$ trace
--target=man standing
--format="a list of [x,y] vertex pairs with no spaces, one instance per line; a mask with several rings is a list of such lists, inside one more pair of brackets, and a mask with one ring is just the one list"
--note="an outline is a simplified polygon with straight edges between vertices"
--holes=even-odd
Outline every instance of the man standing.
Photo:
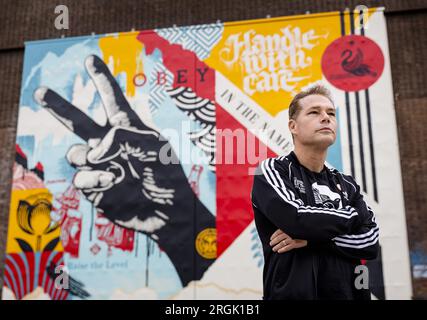
[[265,263],[263,273],[263,299],[370,299],[370,291],[365,284],[356,283],[357,269],[362,260],[376,259],[379,248],[379,229],[376,223],[374,214],[361,195],[360,188],[353,178],[325,165],[328,147],[335,143],[337,126],[335,107],[328,90],[322,86],[317,85],[296,95],[289,106],[289,129],[293,136],[294,150],[287,155],[264,160],[257,169],[252,190],[252,202],[256,226],[262,243]]

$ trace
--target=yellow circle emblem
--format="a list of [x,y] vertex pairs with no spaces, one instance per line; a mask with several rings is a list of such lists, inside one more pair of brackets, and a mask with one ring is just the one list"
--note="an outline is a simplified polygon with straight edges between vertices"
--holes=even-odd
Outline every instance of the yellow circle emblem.
[[217,256],[216,228],[208,228],[203,230],[197,235],[195,242],[196,249],[199,255],[206,259],[215,259]]

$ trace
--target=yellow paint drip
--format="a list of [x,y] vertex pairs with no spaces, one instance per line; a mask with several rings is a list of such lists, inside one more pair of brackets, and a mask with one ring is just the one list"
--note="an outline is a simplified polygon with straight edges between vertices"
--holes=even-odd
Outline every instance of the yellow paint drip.
[[137,40],[137,33],[127,33],[125,34],[120,34],[112,36],[108,36],[100,39],[99,44],[100,48],[103,53],[103,60],[111,69],[111,63],[113,68],[112,72],[115,77],[124,71],[126,78],[126,90],[125,94],[129,97],[133,97],[135,94],[135,87],[133,80],[135,74],[143,72],[143,63],[141,53],[143,48],[143,44]]

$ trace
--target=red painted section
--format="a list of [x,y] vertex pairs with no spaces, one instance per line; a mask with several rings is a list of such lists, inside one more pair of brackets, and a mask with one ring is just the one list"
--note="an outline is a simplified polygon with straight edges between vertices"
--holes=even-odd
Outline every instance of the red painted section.
[[[234,132],[241,131],[245,132],[245,137],[249,136],[249,141],[254,138],[256,146],[264,145],[223,108],[217,104],[216,107],[217,131],[217,162],[216,166],[217,182],[217,238],[217,253],[219,257],[229,246],[253,220],[253,213],[250,196],[254,176],[249,174],[250,169],[255,169],[259,163],[253,164],[248,163],[247,154],[249,154],[246,143],[233,143],[233,150],[225,150],[226,144],[224,142],[220,148],[219,135],[218,137],[219,130],[230,129]],[[267,148],[267,157],[276,157],[275,153]],[[232,161],[228,161],[226,154],[232,152]],[[255,148],[255,154],[258,156],[259,148]],[[244,161],[238,161],[240,157],[244,159]],[[266,158],[259,158],[259,162]],[[244,162],[239,165],[238,162]]]
[[384,56],[381,49],[377,43],[367,37],[358,35],[347,35],[339,38],[332,42],[324,51],[321,62],[323,74],[330,83],[337,88],[346,91],[356,91],[368,89],[372,85],[380,78],[384,68]]
[[197,96],[214,101],[215,97],[215,71],[208,66],[202,61],[200,61],[195,53],[185,49],[180,44],[172,44],[153,31],[143,31],[136,38],[143,43],[146,51],[146,55],[151,55],[155,49],[159,49],[162,54],[163,63],[168,70],[174,74],[174,80],[173,87],[190,87]]
[[25,154],[22,150],[18,144],[16,144],[16,152],[22,157],[26,159],[27,159],[26,155]]

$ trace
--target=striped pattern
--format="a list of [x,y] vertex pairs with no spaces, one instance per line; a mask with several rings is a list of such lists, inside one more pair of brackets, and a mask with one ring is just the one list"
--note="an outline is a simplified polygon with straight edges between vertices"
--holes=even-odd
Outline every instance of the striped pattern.
[[347,219],[348,219],[359,214],[351,207],[349,205],[342,209],[323,208],[319,207],[307,206],[303,204],[302,200],[296,198],[296,197],[292,190],[288,189],[279,173],[275,168],[274,164],[275,160],[274,158],[270,158],[263,161],[261,165],[263,172],[264,176],[268,182],[282,199],[293,206],[297,209],[299,213],[327,214],[338,216]]
[[[379,199],[377,179],[377,170],[375,156],[375,144],[372,126],[371,105],[369,92],[369,88],[363,91],[349,92],[344,92],[345,102],[344,116],[347,118],[347,125],[342,136],[343,139],[347,139],[349,148],[349,162],[351,175],[361,181],[361,188],[367,194],[372,195],[374,201],[378,203]],[[345,22],[345,13],[340,11],[341,36],[358,34],[364,37],[365,33],[363,26],[360,28],[355,28],[355,19],[359,18],[350,10],[349,15],[350,28],[346,31]]]
[[37,287],[41,287],[46,294],[53,300],[66,300],[69,294],[69,292],[65,290],[55,288],[55,281],[48,274],[46,270],[51,263],[58,265],[64,265],[63,256],[63,252],[49,251],[45,251],[40,253],[26,252],[12,254],[8,254],[6,258],[4,278],[5,284],[14,294],[16,299],[20,300],[26,295],[34,291]]
[[190,133],[190,138],[192,142],[206,154],[209,156],[209,168],[211,171],[215,171],[216,153],[216,115],[214,102],[204,98],[198,97],[190,88],[182,87],[168,90],[168,93],[178,108],[183,111],[193,120],[197,122],[202,128],[198,131]]
[[[149,106],[151,113],[153,114],[157,111],[168,96],[167,92],[165,92],[165,88],[169,88],[172,87],[174,78],[173,74],[161,63],[159,62],[155,64],[153,72],[151,74],[149,81],[150,85]],[[166,81],[165,83],[162,77],[159,84],[158,75],[160,73],[164,73]]]
[[333,240],[337,246],[344,247],[359,249],[368,247],[376,244],[379,240],[379,228],[376,223],[375,216],[373,212],[369,206],[367,206],[368,210],[372,215],[372,221],[376,227],[372,229],[365,233],[352,235],[345,235],[333,238]]
[[262,244],[257,231],[256,227],[252,227],[254,228],[251,228],[251,246],[252,258],[257,261],[257,267],[260,268],[264,266],[263,251]]
[[[322,214],[327,214],[332,215],[346,219],[349,219],[354,216],[358,215],[357,211],[350,206],[340,209],[325,208],[308,206],[304,205],[301,199],[297,199],[293,191],[286,187],[284,182],[278,171],[276,169],[274,164],[276,159],[279,160],[283,160],[284,156],[277,158],[271,158],[264,160],[261,164],[261,168],[265,178],[270,185],[285,202],[295,207],[299,213]],[[333,240],[337,246],[352,248],[357,249],[364,248],[373,245],[378,241],[379,235],[379,228],[377,226],[368,232],[362,234],[352,235],[345,235],[333,238]],[[372,220],[375,224],[375,217],[371,209],[368,207],[369,212],[372,214]]]
[[194,26],[176,27],[160,29],[155,30],[159,35],[167,40],[171,43],[183,45],[182,47],[195,53],[200,60],[208,58],[212,49],[220,40],[222,36],[224,28],[222,23],[217,23],[215,24],[210,24]]

